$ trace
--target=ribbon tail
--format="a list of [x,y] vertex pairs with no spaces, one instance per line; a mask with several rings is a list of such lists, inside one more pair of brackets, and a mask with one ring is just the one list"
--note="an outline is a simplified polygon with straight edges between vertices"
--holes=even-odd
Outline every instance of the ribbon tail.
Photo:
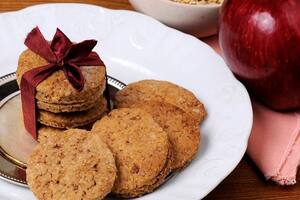
[[81,57],[76,59],[72,59],[68,61],[71,63],[71,62],[75,62],[77,66],[102,66],[105,68],[105,72],[106,86],[104,93],[104,97],[106,98],[107,102],[107,106],[109,111],[111,110],[112,106],[110,100],[111,99],[110,97],[108,81],[108,78],[105,64],[104,63],[96,52],[92,52],[86,57]]
[[49,44],[40,31],[38,27],[37,27],[33,29],[27,36],[24,43],[30,50],[39,55],[45,59],[50,63],[52,63],[56,62],[57,59],[55,55],[52,51]]
[[24,125],[26,130],[36,139],[37,139],[37,133],[36,118],[37,120],[36,113],[35,96],[36,92],[35,87],[31,84],[30,83],[26,78],[22,78],[21,81],[21,93],[22,109]]
[[52,40],[51,44],[51,48],[54,53],[57,57],[58,60],[62,60],[65,55],[71,47],[72,46],[72,42],[70,40],[61,30],[57,28],[56,32]]
[[38,136],[37,133],[37,119],[36,104],[35,100],[36,90],[36,86],[46,78],[52,74],[56,69],[54,65],[50,64],[45,66],[37,68],[36,68],[25,73],[22,77],[20,87],[21,92],[22,108],[23,115],[24,125],[27,131],[28,131],[36,140]]
[[85,40],[85,41],[75,44],[73,44],[69,50],[66,55],[65,60],[67,60],[70,62],[76,63],[79,60],[83,58],[88,57],[91,53],[93,48],[96,46],[97,42],[96,40]]
[[105,66],[104,62],[100,59],[99,55],[95,52],[91,52],[88,56],[84,57],[81,57],[69,60],[68,62],[70,63],[74,63],[78,66]]
[[84,83],[85,83],[84,77],[81,71],[80,66],[79,68],[76,64],[68,63],[70,64],[66,64],[63,69],[64,72],[66,77],[71,84],[73,88],[77,90],[77,91],[81,91],[84,87]]

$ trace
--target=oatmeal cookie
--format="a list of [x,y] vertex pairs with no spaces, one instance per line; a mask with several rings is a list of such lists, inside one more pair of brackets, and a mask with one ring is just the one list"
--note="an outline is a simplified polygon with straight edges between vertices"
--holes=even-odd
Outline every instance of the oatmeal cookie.
[[145,102],[140,102],[132,104],[128,107],[133,108],[138,108],[142,109],[148,113],[152,115],[153,119],[159,124],[168,135],[173,149],[174,159],[172,165],[172,169],[175,170],[181,169],[188,165],[194,157],[198,151],[200,142],[200,129],[197,121],[192,118],[185,112],[179,108],[168,103],[151,101],[147,101]]
[[76,129],[71,129],[60,133],[52,132],[50,137],[37,145],[29,159],[26,172],[28,185],[34,194],[38,199],[47,200],[97,200],[102,199],[112,190],[116,176],[116,167],[114,158],[112,153],[104,142],[96,135],[92,135],[87,131]]
[[95,123],[92,129],[92,132],[97,135],[109,146],[115,157],[118,171],[118,175],[112,192],[118,196],[128,198],[137,197],[147,193],[151,192],[160,185],[171,171],[172,155],[172,151],[167,134],[153,119],[151,115],[140,109],[134,109],[124,108],[114,110],[100,120]]

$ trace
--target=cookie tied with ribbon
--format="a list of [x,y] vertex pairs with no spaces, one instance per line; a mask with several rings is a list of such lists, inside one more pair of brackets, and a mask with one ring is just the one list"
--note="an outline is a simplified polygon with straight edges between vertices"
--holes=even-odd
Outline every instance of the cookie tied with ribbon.
[[29,49],[22,53],[20,57],[17,73],[17,77],[21,92],[22,107],[24,123],[26,130],[37,140],[37,121],[39,113],[39,108],[52,114],[51,116],[58,112],[66,112],[83,111],[88,113],[90,109],[95,109],[104,93],[108,99],[106,84],[107,79],[106,76],[105,66],[99,55],[91,50],[97,45],[97,40],[86,40],[82,42],[74,44],[69,39],[61,30],[57,30],[51,42],[48,42],[43,36],[38,27],[35,27],[28,35],[24,43]]

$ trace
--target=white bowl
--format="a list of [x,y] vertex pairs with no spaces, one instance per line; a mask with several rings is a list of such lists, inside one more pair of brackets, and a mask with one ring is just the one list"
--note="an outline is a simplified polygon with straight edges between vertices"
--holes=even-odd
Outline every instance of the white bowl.
[[204,37],[213,35],[217,33],[219,12],[221,4],[194,5],[181,3],[177,3],[170,0],[129,0],[132,5],[136,10],[151,16],[165,24],[169,26],[198,37]]

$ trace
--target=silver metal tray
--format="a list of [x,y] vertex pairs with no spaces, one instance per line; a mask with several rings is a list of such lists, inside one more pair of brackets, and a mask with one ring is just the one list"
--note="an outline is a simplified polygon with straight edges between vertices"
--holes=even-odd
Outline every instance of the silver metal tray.
[[[22,129],[20,117],[20,97],[20,93],[19,88],[16,81],[16,73],[12,73],[7,75],[0,78],[0,178],[15,184],[22,186],[27,187],[26,178],[26,164],[27,156],[29,156],[32,149],[36,144],[34,140]],[[109,92],[112,100],[117,91],[125,87],[125,84],[109,76],[108,77],[108,82]]]

